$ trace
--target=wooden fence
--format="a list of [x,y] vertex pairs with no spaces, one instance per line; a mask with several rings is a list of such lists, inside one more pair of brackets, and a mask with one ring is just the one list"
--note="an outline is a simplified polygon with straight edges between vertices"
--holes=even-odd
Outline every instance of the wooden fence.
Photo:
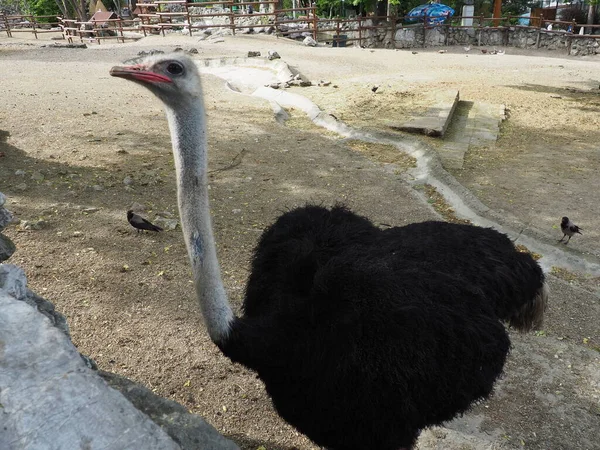
[[92,20],[86,22],[82,22],[71,19],[65,19],[59,18],[62,31],[64,37],[69,43],[73,43],[73,39],[90,42],[95,42],[100,44],[102,40],[115,40],[123,43],[128,39],[134,40],[138,38],[131,36],[126,36],[124,33],[130,31],[135,32],[139,32],[138,28],[134,25],[134,20],[116,19]]
[[[53,15],[33,16],[35,15],[10,15],[0,14],[0,31],[5,31],[8,37],[13,37],[13,33],[20,33],[25,32],[34,34],[35,38],[37,39],[39,33],[60,32],[59,26],[60,22],[59,18]],[[52,19],[52,21],[48,21],[45,19]]]
[[[159,0],[147,3],[137,3],[141,11],[136,20],[122,18],[83,22],[54,16],[8,15],[0,14],[0,31],[6,32],[8,37],[19,32],[31,32],[37,40],[39,33],[60,32],[71,43],[76,39],[100,44],[101,40],[115,40],[119,42],[138,38],[128,32],[165,35],[165,30],[179,29],[192,36],[194,32],[215,28],[228,28],[233,34],[249,28],[273,28],[279,37],[293,34],[310,33],[315,40],[332,41],[333,45],[343,45],[347,42],[355,42],[362,46],[371,30],[388,32],[393,45],[397,31],[407,27],[423,27],[424,33],[436,27],[469,28],[479,32],[479,45],[481,45],[481,30],[505,30],[520,28],[534,29],[538,31],[538,47],[540,31],[544,30],[549,33],[562,33],[573,39],[580,37],[600,38],[600,35],[590,34],[579,36],[575,31],[581,27],[594,33],[598,31],[600,25],[591,25],[555,20],[546,20],[542,17],[529,17],[531,25],[518,25],[518,20],[523,18],[510,16],[498,18],[479,16],[451,17],[441,24],[430,23],[431,18],[421,18],[419,23],[406,23],[409,17],[387,16],[374,16],[343,19],[321,19],[316,16],[316,8],[277,9],[278,0],[268,0],[236,3],[232,0],[200,3],[190,3],[185,0]],[[470,19],[473,25],[461,25],[463,19]],[[223,23],[205,23],[217,18]],[[292,28],[290,24],[301,24],[303,28]],[[248,7],[256,8],[258,4],[259,11],[251,11]],[[547,24],[553,24],[552,30],[547,29]],[[56,19],[48,24],[44,19]],[[246,18],[255,18],[250,24]],[[198,12],[197,7],[203,8],[203,12]],[[207,11],[216,7],[215,12]],[[427,45],[424,37],[422,45]]]

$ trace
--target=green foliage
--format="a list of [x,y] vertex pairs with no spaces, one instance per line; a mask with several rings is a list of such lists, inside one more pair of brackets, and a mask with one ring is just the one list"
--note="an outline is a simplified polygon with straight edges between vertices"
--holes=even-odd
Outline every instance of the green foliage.
[[[343,6],[347,6],[351,5],[351,0],[347,2],[343,2],[340,0],[316,0],[316,5],[317,9],[316,12],[319,17],[324,17],[337,16],[341,15]],[[286,1],[289,1],[291,4],[291,0],[284,0],[284,6]]]
[[509,15],[514,16],[520,15],[526,13],[527,9],[535,6],[539,2],[530,0],[503,0],[502,5],[502,15],[505,16]]
[[[42,16],[47,15],[56,16],[61,14],[60,10],[55,0],[28,0],[28,7],[29,13],[35,16]],[[53,18],[43,18],[36,20],[39,22],[54,22],[57,20]]]

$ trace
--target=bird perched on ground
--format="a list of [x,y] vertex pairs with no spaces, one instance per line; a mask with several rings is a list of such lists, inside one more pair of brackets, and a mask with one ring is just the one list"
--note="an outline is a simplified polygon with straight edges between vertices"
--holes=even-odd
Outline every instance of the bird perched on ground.
[[372,87],[371,90],[374,93],[376,93],[379,88],[379,87],[380,86],[376,85]]
[[[303,206],[285,213],[263,232],[254,254],[241,316],[236,316],[229,303],[220,273],[210,216],[207,165],[206,116],[200,79],[196,64],[186,56],[177,54],[145,58],[135,65],[111,68],[111,75],[135,81],[152,91],[164,104],[172,138],[181,222],[198,298],[209,336],[227,357],[257,372],[280,415],[321,447],[349,450],[368,449],[387,450],[412,449],[421,429],[445,422],[466,411],[474,401],[488,396],[502,370],[511,343],[501,321],[507,320],[525,331],[540,320],[547,294],[542,271],[532,258],[524,255],[518,267],[510,268],[516,250],[506,246],[496,231],[447,224],[438,230],[440,222],[430,222],[425,231],[406,227],[381,230],[366,219],[342,207]],[[427,231],[441,247],[424,244],[431,254],[422,259],[409,256],[424,238]]]
[[415,51],[410,52],[414,55],[419,54],[417,53],[419,52]]
[[481,49],[481,52],[484,54],[488,53],[488,50],[486,49]]
[[505,50],[501,49],[499,50],[497,50],[497,54],[499,55],[503,55],[505,54]]
[[465,52],[469,52],[471,49],[471,47],[472,46],[468,45],[464,47],[463,48]]
[[562,242],[567,235],[569,239],[564,243],[567,244],[572,236],[577,233],[582,235],[581,230],[583,229],[574,224],[569,218],[565,216],[566,217],[562,217],[561,224],[561,230],[563,233],[563,237],[557,242]]
[[131,210],[127,210],[127,219],[130,224],[136,229],[138,233],[143,230],[159,232],[164,230],[160,227],[153,224],[147,220],[136,214]]

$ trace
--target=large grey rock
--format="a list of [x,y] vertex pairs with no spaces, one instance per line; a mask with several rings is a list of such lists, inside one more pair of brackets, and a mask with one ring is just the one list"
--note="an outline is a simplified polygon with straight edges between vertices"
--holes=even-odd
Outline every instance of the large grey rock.
[[159,216],[157,216],[153,221],[154,224],[160,227],[164,230],[168,231],[172,231],[176,229],[179,223],[177,219],[168,218]]
[[175,402],[158,396],[148,389],[126,378],[113,373],[99,371],[100,375],[107,381],[110,386],[120,391],[134,406],[147,415],[173,438],[180,446],[182,450],[208,449],[223,450],[240,450],[236,444],[220,435],[218,431],[199,416],[188,412],[185,407]]
[[38,449],[101,448],[175,450],[180,448],[162,429],[137,409],[118,392],[112,389],[92,370],[87,367],[66,335],[56,328],[32,306],[13,297],[5,291],[0,291],[0,340],[2,351],[0,362],[0,401],[2,408],[0,419],[0,448],[5,450]]
[[310,36],[306,36],[303,41],[303,45],[313,47],[317,46],[317,42],[311,37]]
[[0,371],[0,402],[2,409],[0,416],[0,447],[4,450],[29,449],[108,448],[131,449],[179,449],[178,445],[157,425],[137,409],[118,392],[108,387],[95,371],[88,368],[66,334],[54,325],[46,315],[40,314],[37,308],[22,300],[36,296],[29,294],[23,272],[15,266],[1,265],[0,282]]
[[[92,370],[93,362],[79,354],[70,340],[66,320],[51,304],[28,289],[25,275],[21,269],[12,265],[0,264],[0,428],[0,450],[74,449],[128,449],[161,450],[196,449],[233,450],[238,448],[234,443],[224,438],[200,417],[190,414],[180,405],[156,396],[146,389],[120,376]],[[111,388],[104,379],[117,389]]]
[[27,288],[27,282],[25,274],[22,269],[16,266],[8,264],[0,264],[0,292],[3,291],[18,300],[23,301],[36,308],[42,314],[50,320],[51,324],[63,332],[66,336],[70,337],[69,328],[65,317],[57,311],[55,309],[53,304],[34,293]]
[[9,259],[16,250],[16,247],[10,238],[0,233],[0,263]]
[[10,224],[13,219],[13,217],[11,213],[6,209],[2,207],[0,207],[0,231],[1,231],[9,224]]

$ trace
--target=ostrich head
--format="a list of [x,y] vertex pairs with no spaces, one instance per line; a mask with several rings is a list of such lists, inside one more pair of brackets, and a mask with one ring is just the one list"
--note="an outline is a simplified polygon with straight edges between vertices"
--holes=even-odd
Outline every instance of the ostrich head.
[[136,60],[130,65],[113,67],[109,73],[113,76],[123,78],[137,83],[145,87],[158,97],[164,105],[170,131],[176,172],[180,220],[194,276],[194,284],[209,334],[215,343],[222,343],[227,339],[234,317],[228,301],[221,277],[212,228],[209,204],[207,164],[206,119],[200,76],[196,65],[189,57],[179,54],[162,55],[160,54]]
[[127,79],[143,85],[156,95],[167,107],[177,108],[187,99],[192,101],[202,96],[202,92],[198,70],[195,64],[189,57],[179,54],[156,55],[137,60],[131,65],[113,67],[110,71],[110,75]]

